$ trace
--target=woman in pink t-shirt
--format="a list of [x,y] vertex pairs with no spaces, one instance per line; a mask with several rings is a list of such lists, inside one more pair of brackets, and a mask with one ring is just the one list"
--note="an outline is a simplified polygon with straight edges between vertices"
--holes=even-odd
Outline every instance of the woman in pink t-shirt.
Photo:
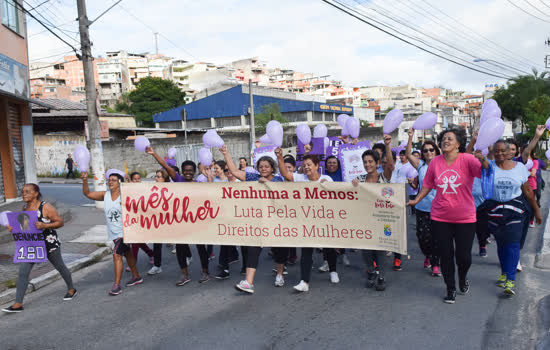
[[440,147],[443,154],[434,158],[430,163],[420,192],[415,200],[409,201],[408,205],[415,205],[425,197],[432,189],[436,189],[436,195],[432,203],[431,211],[432,229],[436,245],[440,253],[441,259],[441,269],[447,288],[447,295],[443,301],[447,303],[454,303],[456,295],[455,272],[455,255],[458,268],[459,288],[463,295],[469,292],[469,285],[467,274],[471,264],[471,251],[476,228],[476,210],[472,193],[473,179],[481,177],[481,165],[480,160],[486,161],[480,151],[476,152],[476,157],[465,153],[466,138],[464,130],[446,130],[439,135]]

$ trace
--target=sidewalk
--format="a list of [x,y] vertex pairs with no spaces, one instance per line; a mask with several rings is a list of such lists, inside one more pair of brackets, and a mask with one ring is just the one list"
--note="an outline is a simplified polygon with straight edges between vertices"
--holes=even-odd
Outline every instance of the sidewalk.
[[81,184],[82,182],[83,181],[79,178],[73,179],[72,178],[66,179],[63,177],[39,177],[38,180],[39,183],[43,183],[64,184]]
[[[65,218],[65,226],[57,230],[61,245],[61,250],[64,261],[71,271],[75,271],[98,261],[103,257],[111,252],[111,248],[104,246],[108,236],[104,230],[104,211],[91,207],[70,207],[56,206],[57,211]],[[0,238],[8,236],[9,240],[0,243],[0,304],[10,303],[15,297],[15,284],[18,272],[18,264],[13,264],[14,243],[8,232],[5,229]],[[27,292],[37,290],[61,277],[50,263],[35,264],[30,276],[31,281]],[[1,210],[21,210],[21,202],[19,202],[3,206]],[[92,237],[86,234],[92,231],[96,234]]]

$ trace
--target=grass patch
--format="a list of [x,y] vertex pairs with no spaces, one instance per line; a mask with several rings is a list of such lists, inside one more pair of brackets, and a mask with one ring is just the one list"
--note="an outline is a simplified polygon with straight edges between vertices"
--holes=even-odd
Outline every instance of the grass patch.
[[104,243],[96,243],[96,246],[99,247],[105,247],[108,246]]
[[5,284],[7,288],[15,288],[16,286],[16,281],[15,279],[12,279],[5,281]]

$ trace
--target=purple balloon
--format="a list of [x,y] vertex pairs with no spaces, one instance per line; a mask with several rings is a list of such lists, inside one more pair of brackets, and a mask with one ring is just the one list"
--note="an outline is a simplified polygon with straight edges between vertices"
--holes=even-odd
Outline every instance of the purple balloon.
[[323,124],[319,124],[315,126],[313,133],[313,137],[318,138],[327,136],[327,127]]
[[338,124],[343,128],[345,128],[346,123],[350,116],[346,114],[340,114],[339,116],[338,114],[337,120]]
[[202,138],[203,142],[207,147],[211,147],[220,148],[224,146],[224,142],[214,129],[210,129],[204,134]]
[[87,172],[89,167],[90,158],[90,154],[87,148],[81,145],[77,145],[73,152],[74,158],[79,167],[80,171],[83,172]]
[[173,147],[168,150],[168,157],[171,158],[175,158],[177,154],[177,152],[176,148]]
[[389,134],[399,127],[403,119],[403,113],[401,110],[397,109],[392,109],[386,116],[383,123],[383,133],[385,134]]
[[549,131],[550,129],[550,118],[548,118],[546,122],[546,127]]
[[501,118],[501,111],[499,107],[497,106],[490,106],[492,107],[488,107],[482,111],[480,122],[480,125],[482,125],[488,120],[494,118]]
[[267,134],[260,137],[259,141],[265,144],[270,144],[272,143],[268,135]]
[[4,211],[0,213],[0,225],[4,226],[8,226],[9,225],[8,216],[7,218],[7,213],[9,213],[12,211]]
[[529,171],[533,168],[534,164],[532,160],[533,159],[528,159],[526,163],[525,162],[525,166]]
[[[349,135],[349,131],[347,130],[346,125],[344,125],[341,130],[341,136],[347,136]],[[347,120],[346,121],[347,123]]]
[[135,140],[134,145],[137,150],[141,152],[145,152],[145,149],[150,146],[150,142],[149,141],[146,137],[142,136],[138,136]]
[[330,143],[330,139],[328,137],[324,137],[324,148],[326,153],[326,149],[329,147]]
[[408,144],[408,140],[405,140],[401,142],[398,147],[401,148],[406,148]]
[[250,166],[249,166],[245,168],[245,172],[248,173],[254,173],[258,174],[258,171],[252,167]]
[[550,150],[547,150],[545,154],[547,159],[550,159]]
[[309,144],[311,141],[311,137],[312,137],[310,128],[305,124],[299,124],[296,129],[296,133],[298,138],[302,144]]
[[488,148],[482,150],[482,154],[483,156],[487,156],[489,152]]
[[279,122],[275,120],[271,120],[267,125],[266,128],[266,132],[273,145],[280,147],[282,146],[283,136],[283,130],[282,126]]
[[210,166],[213,160],[213,157],[211,152],[209,148],[204,147],[199,150],[198,155],[199,162],[205,166],[208,167]]
[[482,150],[487,148],[493,144],[501,138],[504,132],[505,126],[504,122],[499,118],[489,118],[485,123],[481,125],[478,135],[477,141],[475,145],[475,150]]
[[413,124],[412,128],[416,130],[425,130],[433,128],[436,125],[437,121],[437,115],[431,112],[427,112],[427,113],[422,114]]
[[498,103],[493,99],[489,99],[485,101],[482,106],[482,111],[483,111],[488,108],[494,107],[498,107]]
[[357,118],[353,117],[350,117],[346,122],[346,124],[345,128],[349,135],[354,139],[359,137],[360,129],[360,122]]
[[410,179],[411,178],[416,178],[418,175],[418,173],[416,169],[411,165],[407,170],[406,177]]
[[375,143],[377,144],[384,144],[384,140],[380,140]]

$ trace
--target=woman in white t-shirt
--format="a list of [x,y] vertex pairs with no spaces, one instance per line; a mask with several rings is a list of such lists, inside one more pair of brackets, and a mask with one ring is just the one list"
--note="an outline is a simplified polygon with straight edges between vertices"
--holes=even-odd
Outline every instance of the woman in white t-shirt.
[[[304,156],[302,164],[303,174],[298,174],[289,172],[284,163],[281,149],[277,148],[275,151],[278,161],[281,174],[287,181],[302,182],[333,182],[332,178],[327,175],[323,175],[319,173],[319,167],[320,159],[315,155],[309,155]],[[309,289],[309,282],[312,268],[313,260],[312,261],[313,248],[301,248],[301,280],[299,284],[293,287],[294,289],[300,292],[307,292]],[[330,273],[331,282],[338,283],[339,279],[337,272],[334,271]]]

